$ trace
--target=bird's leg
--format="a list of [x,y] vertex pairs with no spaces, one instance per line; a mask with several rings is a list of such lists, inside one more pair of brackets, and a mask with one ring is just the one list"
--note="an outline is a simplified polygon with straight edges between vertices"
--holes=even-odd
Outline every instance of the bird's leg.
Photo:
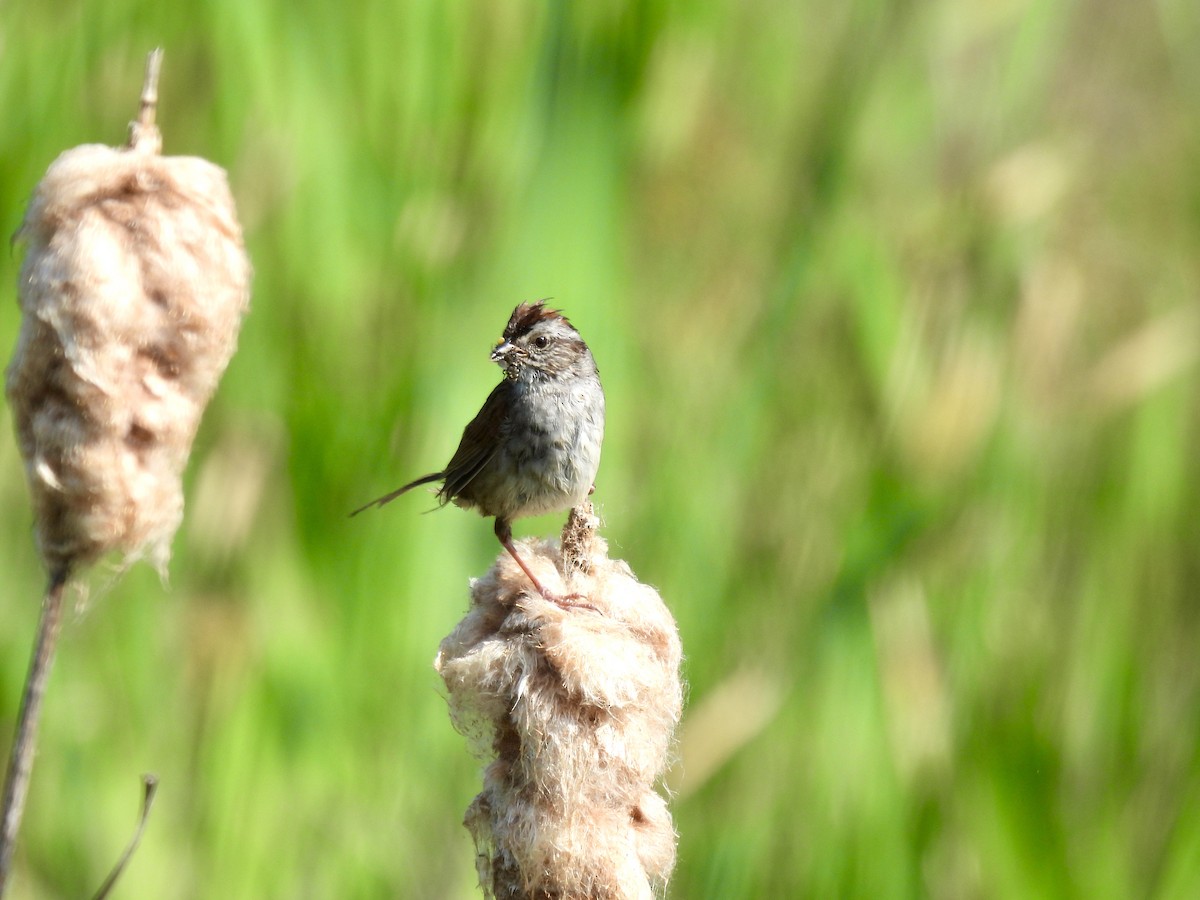
[[503,546],[530,580],[538,593],[545,597],[547,593],[531,570],[522,559],[517,552],[512,541],[511,525],[503,519],[497,518],[495,524],[495,533]]
[[511,523],[498,516],[495,521],[494,531],[501,544],[514,560],[532,583],[536,591],[546,600],[564,608],[583,608],[597,611],[591,604],[575,602],[585,596],[577,593],[564,596],[557,595],[543,587],[531,570],[517,552],[512,541],[512,534]]

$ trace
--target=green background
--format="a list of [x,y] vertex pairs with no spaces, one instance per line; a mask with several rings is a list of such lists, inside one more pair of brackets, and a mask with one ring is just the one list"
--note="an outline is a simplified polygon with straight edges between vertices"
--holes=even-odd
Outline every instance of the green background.
[[[1200,482],[1196,477],[1200,330],[1200,8],[1193,0],[508,2],[225,0],[195,4],[11,0],[0,7],[0,231],[15,231],[33,187],[58,152],[85,142],[121,143],[136,110],[145,52],[165,46],[159,119],[168,154],[202,155],[228,169],[256,271],[252,314],[193,451],[168,592],[144,565],[102,590],[67,625],[52,679],[12,898],[81,898],[95,890],[133,829],[143,770],[162,780],[148,834],[114,896],[169,898],[476,898],[472,848],[459,820],[478,786],[479,765],[450,725],[431,658],[467,606],[466,579],[484,572],[498,550],[488,522],[415,496],[350,522],[348,509],[444,462],[498,375],[486,354],[516,302],[551,295],[593,346],[608,394],[609,426],[596,497],[613,553],[659,589],[680,623],[689,689],[673,808],[680,837],[675,898],[1200,897]],[[9,428],[0,433],[0,731],[7,746],[42,589],[20,460]],[[0,254],[0,344],[15,342],[17,250]],[[518,523],[517,535],[556,533],[560,516]]]

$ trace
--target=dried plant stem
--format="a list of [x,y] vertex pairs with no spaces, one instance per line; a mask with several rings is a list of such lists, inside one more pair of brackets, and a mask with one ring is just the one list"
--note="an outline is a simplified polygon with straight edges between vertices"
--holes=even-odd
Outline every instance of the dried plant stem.
[[0,834],[0,897],[5,893],[14,847],[22,817],[31,774],[41,707],[60,629],[64,590],[69,572],[64,567],[52,575],[44,599],[31,662],[25,685],[8,765],[3,797],[3,825]]
[[128,147],[132,150],[156,154],[161,152],[161,134],[155,123],[158,97],[158,83],[160,74],[163,52],[161,48],[157,48],[148,54],[147,58],[138,119],[130,124]]
[[158,782],[156,776],[149,774],[142,775],[143,790],[142,803],[137,825],[134,834],[119,860],[94,896],[92,900],[106,900],[135,852],[143,835],[157,790]]

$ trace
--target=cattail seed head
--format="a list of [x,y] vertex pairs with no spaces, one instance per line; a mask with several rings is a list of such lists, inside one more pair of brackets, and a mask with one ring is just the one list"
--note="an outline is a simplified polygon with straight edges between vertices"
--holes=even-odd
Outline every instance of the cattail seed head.
[[484,577],[472,583],[472,608],[452,634],[443,640],[435,665],[447,685],[452,721],[490,762],[484,773],[484,788],[468,809],[465,822],[475,841],[480,880],[486,894],[496,898],[554,897],[558,900],[650,898],[665,886],[675,860],[675,835],[665,801],[654,788],[667,763],[674,728],[681,714],[680,643],[673,619],[654,589],[638,582],[624,563],[608,559],[606,544],[590,530],[568,535],[579,519],[574,513],[562,543],[523,541],[519,553],[548,587],[568,572],[568,590],[579,591],[593,609],[565,609],[528,591],[529,581],[506,553]]
[[159,157],[156,140],[122,149],[87,144],[62,153],[39,183],[17,236],[27,244],[18,287],[23,321],[5,384],[35,510],[37,542],[50,572],[71,571],[115,550],[131,561],[145,557],[163,571],[183,509],[181,476],[201,414],[233,352],[241,320],[248,304],[251,271],[224,170],[200,158]]

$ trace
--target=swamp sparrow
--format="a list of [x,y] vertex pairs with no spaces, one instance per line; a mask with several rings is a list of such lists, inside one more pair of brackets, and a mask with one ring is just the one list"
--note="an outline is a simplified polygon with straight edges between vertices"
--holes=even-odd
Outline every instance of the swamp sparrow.
[[605,401],[594,358],[577,331],[563,315],[540,302],[517,305],[491,357],[505,375],[464,431],[458,448],[444,470],[425,475],[355,510],[353,516],[372,506],[383,506],[416,486],[441,481],[437,494],[440,506],[450,502],[495,519],[495,535],[544,598],[565,605],[575,605],[545,590],[513,547],[511,522],[516,519],[574,507],[590,495],[599,463],[604,429]]

